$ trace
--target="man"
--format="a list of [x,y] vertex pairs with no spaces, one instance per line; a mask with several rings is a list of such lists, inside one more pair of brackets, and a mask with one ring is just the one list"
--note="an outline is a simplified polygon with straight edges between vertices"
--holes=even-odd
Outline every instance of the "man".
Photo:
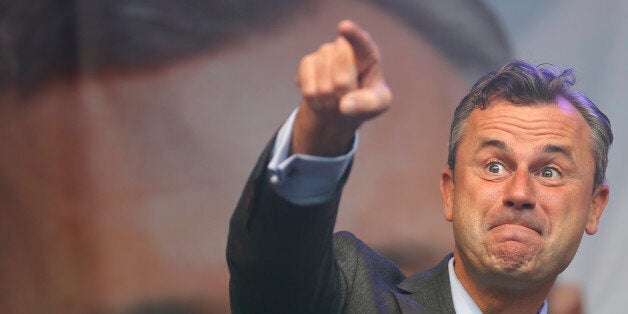
[[357,139],[355,132],[362,123],[378,116],[388,108],[392,96],[383,78],[379,50],[368,34],[351,21],[339,23],[340,38],[302,59],[298,75],[303,101],[262,155],[249,180],[231,221],[228,249],[232,310],[237,312],[333,313],[337,312],[514,313],[547,313],[545,299],[558,275],[568,266],[576,251],[584,231],[594,234],[609,196],[609,188],[605,183],[607,153],[612,140],[609,119],[582,94],[568,90],[574,82],[571,71],[556,72],[521,61],[514,61],[480,79],[456,109],[450,133],[448,167],[442,172],[440,185],[445,207],[445,218],[452,223],[455,241],[454,252],[433,269],[406,278],[394,264],[377,254],[349,233],[332,234],[342,187],[347,178]]

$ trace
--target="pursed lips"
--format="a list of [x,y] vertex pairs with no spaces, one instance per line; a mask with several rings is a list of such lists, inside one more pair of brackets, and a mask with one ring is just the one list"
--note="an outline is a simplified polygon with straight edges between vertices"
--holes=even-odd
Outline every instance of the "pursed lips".
[[505,217],[490,224],[489,229],[490,230],[500,226],[511,225],[515,225],[525,227],[529,229],[533,230],[539,234],[539,235],[543,235],[542,229],[540,225],[536,221],[531,218],[525,217]]

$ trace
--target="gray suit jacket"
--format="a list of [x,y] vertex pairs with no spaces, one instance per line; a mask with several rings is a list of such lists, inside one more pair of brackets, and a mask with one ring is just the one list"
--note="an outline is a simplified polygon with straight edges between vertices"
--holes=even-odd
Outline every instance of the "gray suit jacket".
[[346,174],[331,200],[324,204],[309,206],[297,206],[278,196],[268,182],[266,170],[273,141],[271,141],[260,158],[252,173],[231,219],[227,249],[227,259],[230,272],[230,299],[233,313],[454,313],[447,266],[448,256],[433,269],[407,277],[389,260],[378,254],[348,232],[333,233],[338,205],[342,188],[350,170]]

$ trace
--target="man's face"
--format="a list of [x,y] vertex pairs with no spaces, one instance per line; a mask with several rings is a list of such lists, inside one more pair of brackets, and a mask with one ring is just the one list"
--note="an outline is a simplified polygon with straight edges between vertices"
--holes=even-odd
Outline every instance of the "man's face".
[[576,252],[584,230],[591,234],[596,232],[600,216],[608,199],[608,187],[603,185],[592,194],[595,166],[594,157],[590,147],[591,133],[583,117],[568,101],[559,98],[556,103],[527,106],[516,106],[504,100],[495,100],[483,110],[476,109],[470,115],[457,152],[454,180],[450,171],[446,170],[442,175],[441,188],[444,197],[446,219],[453,222],[456,262],[464,273],[493,285],[504,285],[553,282],[556,276],[566,268]]

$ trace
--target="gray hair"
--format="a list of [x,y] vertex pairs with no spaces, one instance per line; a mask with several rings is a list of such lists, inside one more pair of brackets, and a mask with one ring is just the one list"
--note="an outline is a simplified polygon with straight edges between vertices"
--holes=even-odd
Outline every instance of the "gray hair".
[[575,77],[573,69],[559,69],[542,65],[536,66],[528,62],[519,60],[512,60],[497,71],[489,73],[476,82],[469,93],[464,97],[456,108],[450,130],[448,164],[449,168],[454,172],[457,148],[464,133],[467,120],[472,111],[476,108],[484,109],[493,99],[503,99],[518,105],[533,105],[539,103],[555,102],[558,97],[563,97],[573,105],[584,118],[591,132],[591,147],[595,160],[594,190],[606,181],[605,174],[608,161],[608,151],[613,139],[610,122],[607,116],[590,100],[580,92],[569,90],[575,82]]

